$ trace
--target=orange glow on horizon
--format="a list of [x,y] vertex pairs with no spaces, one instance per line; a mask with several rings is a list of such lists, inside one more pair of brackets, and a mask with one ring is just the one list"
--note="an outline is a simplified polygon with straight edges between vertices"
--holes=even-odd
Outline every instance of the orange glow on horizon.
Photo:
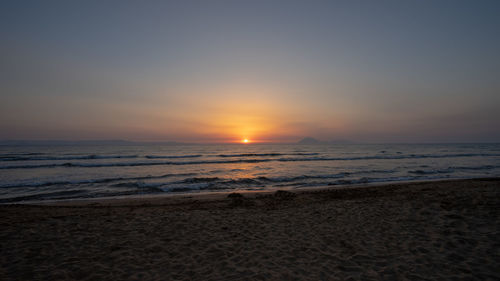
[[[219,81],[209,83],[195,84],[186,88],[181,87],[178,91],[188,98],[175,101],[178,106],[172,110],[167,112],[162,111],[162,106],[158,107],[157,111],[162,113],[155,117],[158,121],[148,123],[149,129],[156,132],[160,126],[161,132],[157,135],[172,134],[188,142],[198,142],[246,144],[254,144],[295,141],[301,136],[313,135],[318,131],[337,127],[337,118],[322,115],[318,116],[317,112],[308,111],[303,105],[308,103],[293,103],[291,99],[285,99],[288,89],[276,85],[254,81],[247,82],[244,78],[243,81]],[[183,110],[190,107],[189,111]]]

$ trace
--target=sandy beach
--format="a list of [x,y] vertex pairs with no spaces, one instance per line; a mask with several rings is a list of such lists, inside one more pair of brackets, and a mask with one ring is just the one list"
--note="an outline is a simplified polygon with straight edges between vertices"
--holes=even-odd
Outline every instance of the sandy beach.
[[308,192],[206,196],[178,196],[173,198],[108,200],[71,202],[48,205],[0,205],[0,280],[500,280],[500,178],[396,184],[340,189],[330,189]]

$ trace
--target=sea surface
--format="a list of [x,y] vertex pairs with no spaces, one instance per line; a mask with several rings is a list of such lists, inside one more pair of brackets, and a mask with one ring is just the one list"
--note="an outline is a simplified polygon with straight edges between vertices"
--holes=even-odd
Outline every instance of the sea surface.
[[302,189],[325,186],[346,186],[358,184],[464,178],[500,177],[500,144],[399,144],[296,145],[292,144],[227,144],[223,145],[140,145],[18,146],[0,146],[0,203],[139,195],[144,194],[169,194],[228,191],[287,189]]

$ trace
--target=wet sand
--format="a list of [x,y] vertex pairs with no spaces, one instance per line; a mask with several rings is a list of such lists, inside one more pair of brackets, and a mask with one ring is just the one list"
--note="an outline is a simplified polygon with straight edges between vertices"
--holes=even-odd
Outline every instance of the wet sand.
[[39,206],[27,205],[0,205],[0,280],[500,280],[500,179],[484,179],[396,184],[356,188],[317,190],[310,192],[205,196],[179,196],[172,198],[162,198],[84,201]]

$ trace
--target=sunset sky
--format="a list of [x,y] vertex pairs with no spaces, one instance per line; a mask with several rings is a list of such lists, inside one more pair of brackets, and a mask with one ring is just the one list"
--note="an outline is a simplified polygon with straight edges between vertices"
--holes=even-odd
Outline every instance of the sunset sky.
[[0,140],[26,139],[31,140],[57,139],[61,140],[116,139],[143,141],[228,142],[250,139],[255,142],[294,142],[306,136],[327,140],[346,139],[359,142],[500,142],[500,1],[192,1],[2,1],[0,5]]

